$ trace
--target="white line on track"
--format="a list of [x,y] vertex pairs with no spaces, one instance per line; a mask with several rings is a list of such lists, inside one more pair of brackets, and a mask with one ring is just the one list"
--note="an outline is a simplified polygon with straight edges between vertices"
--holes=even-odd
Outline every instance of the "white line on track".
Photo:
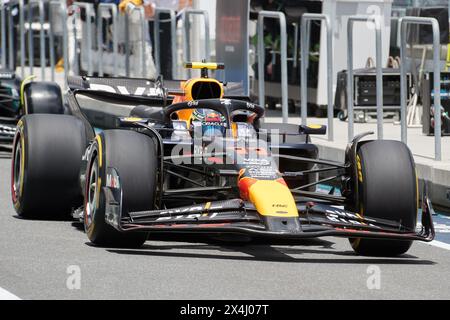
[[21,300],[20,298],[6,290],[0,287],[0,300]]
[[448,250],[450,250],[450,244],[435,240],[434,240],[430,242],[422,242],[425,244],[437,247]]

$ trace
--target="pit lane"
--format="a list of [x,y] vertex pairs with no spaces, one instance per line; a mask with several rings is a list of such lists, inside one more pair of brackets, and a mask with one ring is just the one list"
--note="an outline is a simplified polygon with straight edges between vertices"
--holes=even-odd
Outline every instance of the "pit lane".
[[[10,159],[6,153],[0,158],[0,289],[22,299],[425,299],[450,299],[450,249],[416,242],[408,253],[400,258],[376,258],[355,256],[346,239],[330,238],[302,241],[301,245],[263,244],[237,245],[202,242],[202,238],[194,238],[191,244],[172,237],[169,241],[147,241],[142,249],[136,250],[96,248],[90,245],[82,229],[72,221],[24,220],[17,217],[10,201]],[[79,289],[70,285],[74,268],[80,270]],[[369,289],[374,270],[379,270],[380,287]],[[450,243],[447,231],[442,233],[438,227],[437,240],[443,243]],[[436,223],[449,226],[450,219],[441,215]],[[441,226],[441,230],[448,230]]]

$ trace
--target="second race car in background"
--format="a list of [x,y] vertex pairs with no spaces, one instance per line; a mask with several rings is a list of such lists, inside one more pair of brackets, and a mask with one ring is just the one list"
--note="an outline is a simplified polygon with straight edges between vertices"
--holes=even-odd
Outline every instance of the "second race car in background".
[[4,69],[0,71],[0,147],[10,148],[13,141],[16,130],[16,126],[20,118],[26,114],[64,114],[65,110],[62,98],[61,90],[58,84],[51,82],[36,82],[30,81],[35,77],[31,76],[27,77],[23,80],[12,71]]

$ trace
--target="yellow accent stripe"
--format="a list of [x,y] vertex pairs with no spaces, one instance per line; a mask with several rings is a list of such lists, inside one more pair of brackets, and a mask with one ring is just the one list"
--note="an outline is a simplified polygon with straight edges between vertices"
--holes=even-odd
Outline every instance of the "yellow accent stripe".
[[101,183],[100,170],[102,167],[102,157],[103,159],[102,152],[102,143],[100,135],[99,134],[95,136],[98,144],[98,153],[97,158],[98,156],[99,171],[97,174],[97,192],[96,203],[97,209],[99,206],[99,200],[100,196],[99,196],[101,188]]
[[122,121],[131,122],[137,122],[143,120],[142,118],[138,117],[126,117],[121,119]]
[[102,143],[100,135],[96,135],[96,139],[98,144],[98,152],[99,154],[98,153],[99,168],[103,167],[102,166]]
[[232,122],[231,126],[232,130],[232,134],[233,138],[237,138],[237,124],[236,122]]
[[[20,90],[20,99],[21,105],[24,105],[24,91],[25,85],[35,78],[37,77],[34,75],[29,75],[31,76],[27,76],[21,83]],[[25,110],[26,115],[28,112],[28,110]]]
[[204,211],[205,211],[207,212],[201,215],[204,217],[208,216],[208,211],[211,206],[211,202],[207,202],[206,204],[205,202]]
[[101,178],[98,172],[97,176],[98,175],[97,185],[96,202],[96,209],[99,208],[100,191],[101,189]]
[[358,155],[357,156],[356,158],[357,162],[356,161],[357,168],[358,178],[359,182],[363,183],[362,170],[361,161]]

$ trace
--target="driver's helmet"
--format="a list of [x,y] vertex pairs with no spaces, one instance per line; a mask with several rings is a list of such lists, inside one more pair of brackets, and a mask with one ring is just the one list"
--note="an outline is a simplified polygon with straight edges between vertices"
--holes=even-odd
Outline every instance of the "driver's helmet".
[[220,113],[214,110],[208,109],[195,109],[192,114],[192,121],[200,123],[202,128],[202,135],[207,137],[220,136],[224,136],[226,131],[226,120],[224,116]]

